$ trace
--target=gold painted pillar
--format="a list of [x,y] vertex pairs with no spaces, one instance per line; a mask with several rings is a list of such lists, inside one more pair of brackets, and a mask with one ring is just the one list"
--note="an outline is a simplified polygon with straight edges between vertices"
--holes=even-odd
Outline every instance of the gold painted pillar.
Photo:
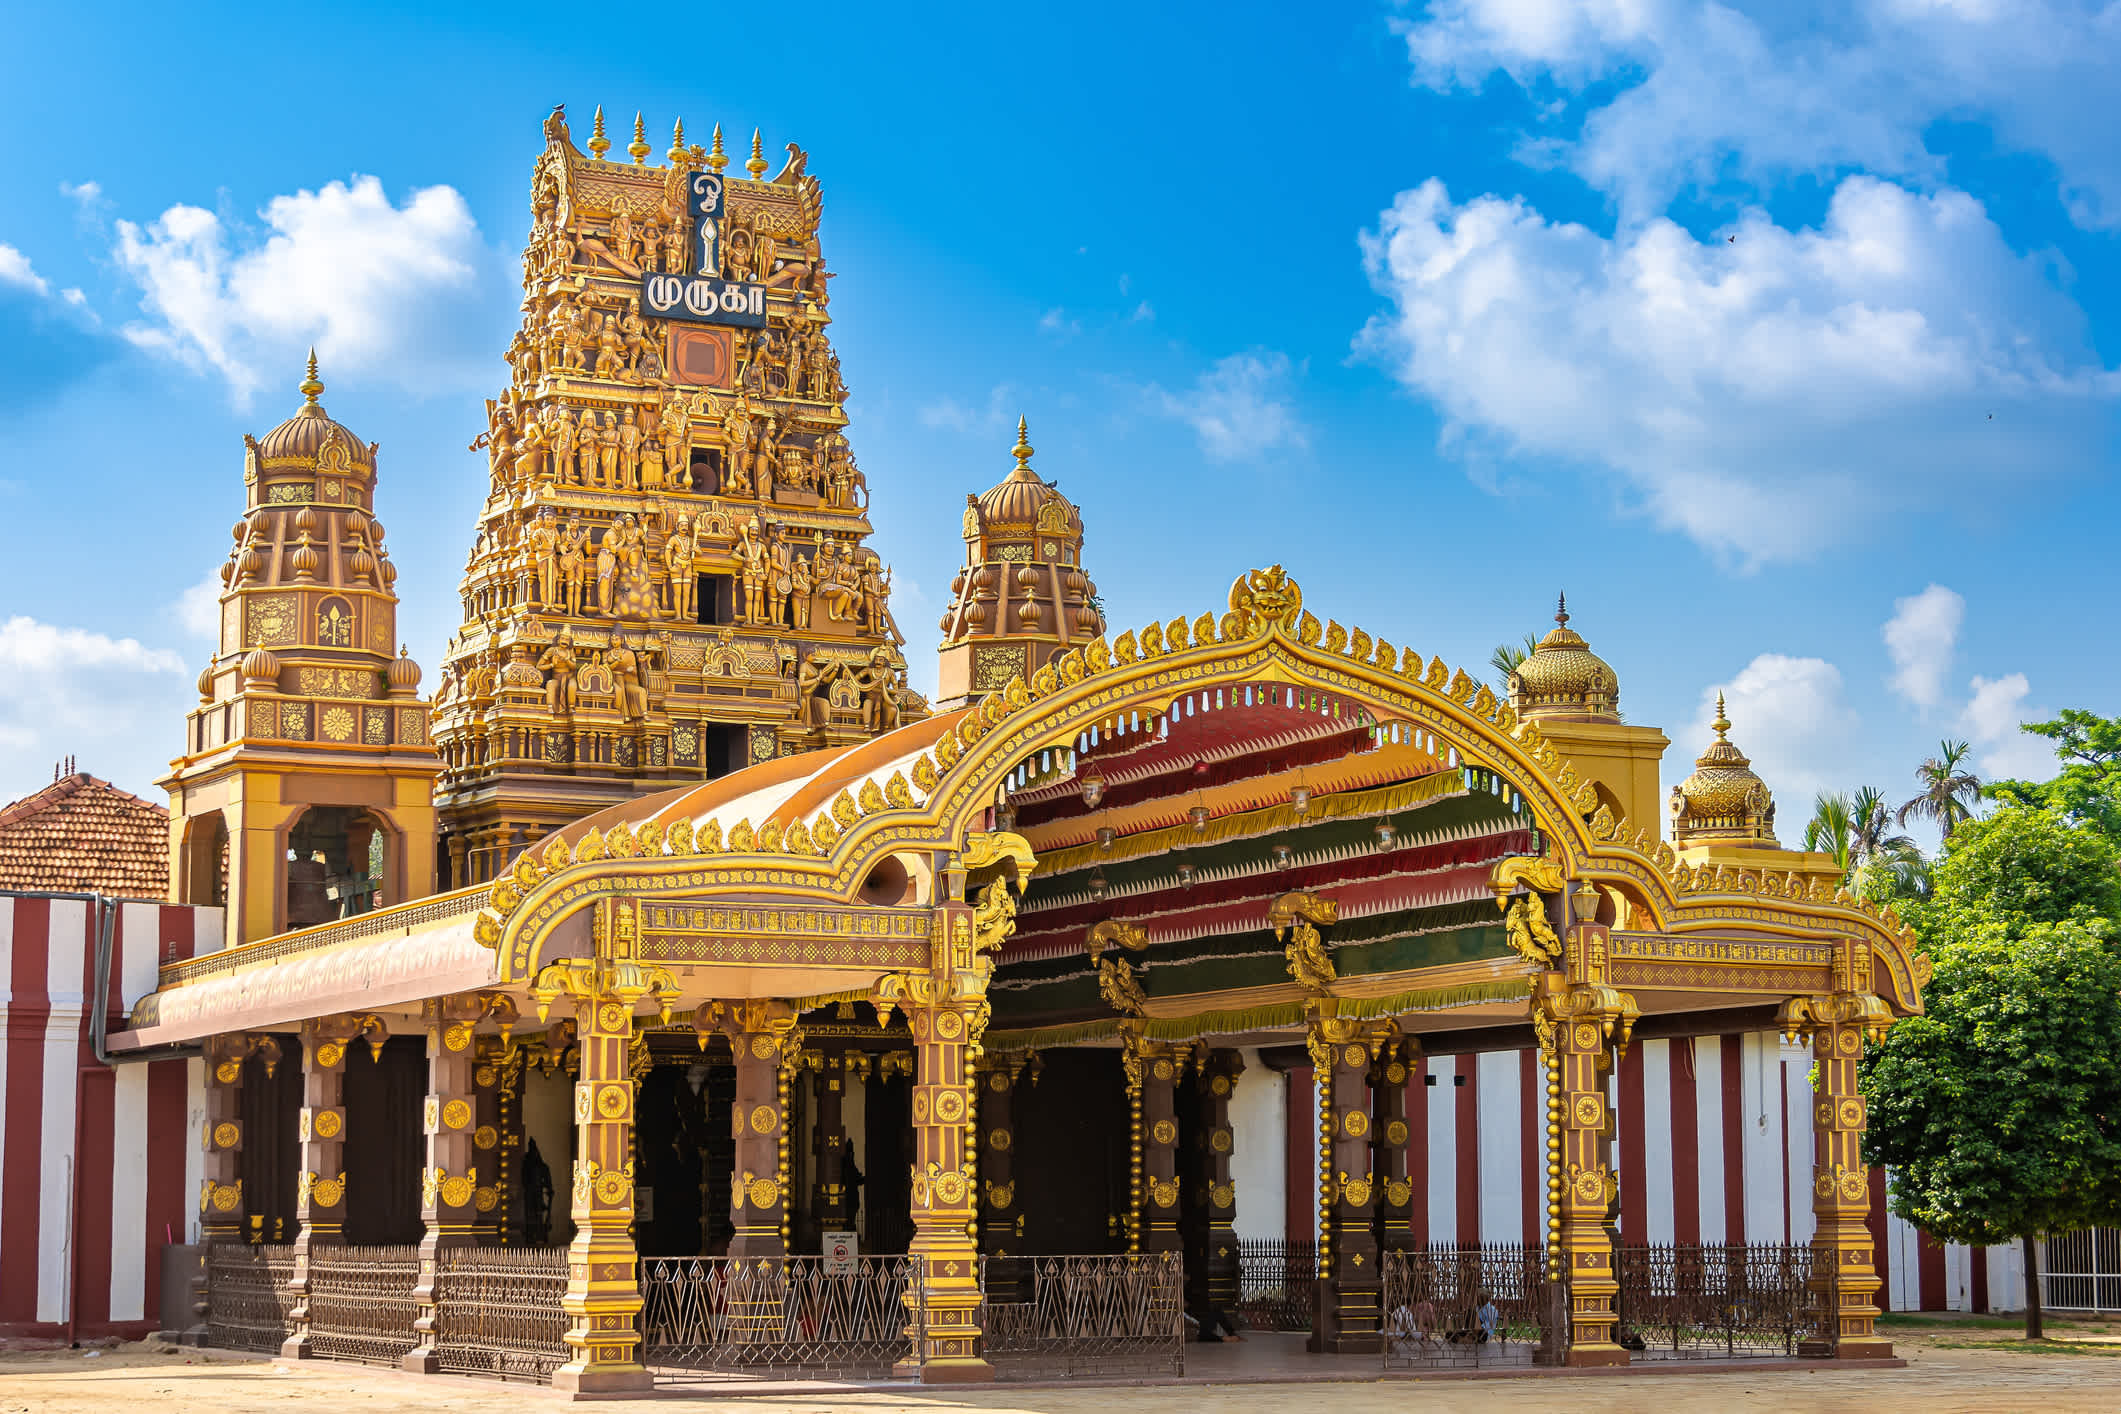
[[[909,1375],[915,1362],[923,1382],[982,1382],[994,1379],[994,1369],[982,1356],[978,1248],[974,1235],[979,1194],[975,1069],[990,1010],[985,994],[993,963],[985,954],[998,948],[1015,927],[1016,898],[1036,861],[1024,841],[1010,834],[972,835],[960,857],[940,872],[944,895],[933,912],[930,964],[924,973],[890,974],[879,980],[873,996],[881,1026],[895,1007],[906,1012],[915,1050],[911,1114],[915,1144],[910,1203],[914,1232],[908,1255],[920,1266],[922,1317],[913,1329],[919,1348],[899,1371]],[[1008,872],[988,883],[967,903],[969,872],[996,863]]]
[[730,1205],[734,1232],[727,1252],[731,1258],[778,1258],[787,1255],[788,1199],[787,1105],[789,1069],[801,1055],[801,1037],[794,1010],[786,1002],[753,1000],[707,1005],[695,1019],[696,1032],[705,1019],[728,1035],[735,1064],[735,1091],[731,1111],[733,1150]]
[[301,1145],[296,1214],[298,1226],[294,1244],[294,1274],[289,1286],[296,1300],[290,1316],[295,1327],[280,1351],[283,1358],[302,1359],[314,1356],[309,1330],[310,1258],[313,1248],[343,1245],[345,1191],[343,1078],[347,1046],[360,1031],[351,1019],[329,1018],[310,1022],[304,1029],[304,1095],[297,1128]]
[[237,1033],[212,1037],[206,1047],[207,1070],[203,1132],[205,1154],[200,1201],[200,1241],[206,1245],[247,1241],[243,1193],[241,1091],[245,1061],[256,1046],[253,1038]]
[[[1608,931],[1603,925],[1583,921],[1568,927],[1562,967],[1536,976],[1532,1012],[1543,1050],[1556,1059],[1549,1080],[1549,1125],[1559,1112],[1559,1248],[1568,1295],[1566,1364],[1578,1367],[1628,1364],[1628,1353],[1615,1340],[1617,1283],[1609,1218],[1618,1187],[1609,1160],[1612,1119],[1606,1080],[1616,1054],[1623,1055],[1639,1011],[1632,997],[1607,985]],[[1555,1236],[1553,1173],[1549,1170],[1549,1238]],[[1544,913],[1544,903],[1534,894],[1523,906]]]
[[1380,1253],[1410,1251],[1415,1245],[1411,1224],[1413,1191],[1409,1170],[1409,1085],[1422,1051],[1418,1040],[1390,1038],[1378,1044],[1372,1079],[1373,1116],[1372,1133],[1378,1180],[1377,1194]]
[[426,1152],[421,1178],[421,1213],[425,1228],[419,1248],[419,1273],[413,1296],[419,1307],[413,1325],[421,1345],[402,1358],[402,1368],[415,1372],[439,1372],[437,1284],[440,1252],[474,1243],[476,1181],[473,1172],[475,1102],[474,1025],[484,1012],[479,1002],[453,998],[425,1003],[430,1086],[424,1105]]
[[1175,1086],[1188,1061],[1186,1048],[1142,1037],[1139,1021],[1122,1021],[1123,1055],[1130,1105],[1131,1134],[1129,1251],[1143,1253],[1183,1251],[1179,1222],[1180,1184],[1177,1175],[1177,1131]]
[[475,1095],[472,1145],[474,1226],[481,1244],[506,1245],[516,1239],[510,1230],[511,1204],[509,1199],[513,1160],[508,1141],[513,1126],[515,1105],[514,1086],[521,1073],[522,1055],[520,1046],[507,1037],[491,1037],[479,1041],[473,1078]]
[[1785,1035],[1808,1040],[1814,1055],[1814,1216],[1811,1292],[1820,1324],[1814,1339],[1800,1343],[1800,1354],[1846,1359],[1891,1358],[1892,1344],[1877,1334],[1879,1278],[1874,1241],[1869,1228],[1869,1172],[1859,1151],[1868,1116],[1857,1083],[1865,1039],[1882,1039],[1892,1019],[1889,1008],[1866,988],[1871,980],[1867,950],[1848,939],[1836,964],[1844,988],[1829,996],[1789,999],[1780,1018]]
[[1372,1058],[1371,1029],[1360,1022],[1338,1017],[1336,1000],[1321,996],[1308,1003],[1307,1046],[1314,1066],[1319,1163],[1318,1286],[1309,1350],[1327,1353],[1377,1353],[1382,1345],[1382,1282],[1374,1211],[1376,1180],[1370,1137],[1368,1078]]
[[575,1232],[568,1251],[569,1283],[561,1305],[570,1319],[568,1359],[552,1375],[554,1389],[585,1394],[648,1391],[653,1384],[640,1359],[638,1254],[632,1230],[635,1174],[633,1149],[636,1085],[631,1068],[635,1005],[650,996],[662,1003],[664,1020],[678,986],[668,970],[637,961],[638,902],[624,897],[599,900],[591,919],[595,957],[552,963],[540,971],[531,989],[541,1023],[557,999],[572,998],[576,1021],[575,1158],[570,1189]]
[[1244,1065],[1240,1051],[1220,1047],[1203,1056],[1198,1078],[1203,1151],[1200,1169],[1207,1209],[1204,1285],[1209,1304],[1226,1314],[1234,1313],[1240,1300],[1239,1242],[1234,1230],[1235,1197],[1233,1176],[1234,1132],[1229,1112]]

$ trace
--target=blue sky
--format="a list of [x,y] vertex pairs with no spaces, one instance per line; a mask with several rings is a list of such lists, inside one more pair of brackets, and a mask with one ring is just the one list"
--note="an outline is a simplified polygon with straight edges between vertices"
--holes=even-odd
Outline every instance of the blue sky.
[[24,7],[0,60],[15,140],[0,158],[0,799],[44,782],[59,755],[143,791],[172,754],[209,640],[195,612],[241,506],[241,440],[293,410],[303,348],[318,345],[331,412],[382,447],[379,510],[400,568],[404,635],[433,678],[485,473],[466,448],[501,377],[540,118],[564,100],[580,141],[600,101],[622,146],[637,108],[660,152],[672,123],[805,145],[826,192],[825,238],[854,438],[920,682],[955,562],[961,498],[1005,474],[1016,415],[1028,415],[1039,468],[1085,507],[1088,566],[1119,626],[1217,606],[1242,568],[1285,562],[1319,612],[1478,670],[1495,643],[1546,628],[1556,589],[1621,677],[1629,718],[1666,727],[1670,781],[1700,748],[1718,687],[1797,835],[1815,789],[1873,782],[1898,795],[1940,735],[1968,736],[1991,771],[2039,764],[2014,724],[2066,705],[2121,711],[2103,624],[2115,597],[2115,410],[2121,387],[2121,6],[1974,0],[1728,7],[1677,0],[1437,0],[1429,5],[812,7],[798,16],[733,7],[688,25],[568,7],[382,7],[329,15],[266,7]]

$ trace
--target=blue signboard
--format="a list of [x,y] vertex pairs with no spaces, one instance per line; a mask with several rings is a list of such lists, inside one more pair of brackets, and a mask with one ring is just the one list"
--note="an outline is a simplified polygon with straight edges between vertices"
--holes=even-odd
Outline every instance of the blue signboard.
[[686,276],[650,273],[642,278],[641,312],[644,316],[760,329],[767,326],[766,286],[730,281],[711,276]]

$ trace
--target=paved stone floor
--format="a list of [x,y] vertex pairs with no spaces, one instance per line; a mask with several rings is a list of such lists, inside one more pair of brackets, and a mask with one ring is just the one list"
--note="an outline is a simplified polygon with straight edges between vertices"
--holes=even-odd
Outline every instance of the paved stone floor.
[[[1373,1360],[1318,1362],[1278,1338],[1188,1349],[1188,1382],[1179,1386],[1076,1382],[1062,1387],[870,1388],[712,1398],[717,1414],[1121,1414],[1258,1414],[1299,1407],[1305,1414],[1404,1414],[1408,1410],[1627,1412],[1707,1409],[1719,1414],[1802,1409],[1890,1414],[1897,1410],[2062,1413],[2121,1410],[2121,1337],[2095,1330],[2070,1332],[2076,1344],[2028,1354],[2006,1330],[1949,1327],[1895,1335],[1906,1369],[1731,1369],[1668,1366],[1615,1374],[1381,1378]],[[55,1351],[0,1354],[0,1414],[261,1414],[298,1409],[308,1414],[367,1414],[399,1408],[500,1414],[563,1406],[564,1398],[544,1390],[463,1380],[423,1378],[329,1363],[301,1364],[183,1351],[165,1354],[137,1344],[103,1352]],[[672,1389],[658,1407],[691,1401]]]

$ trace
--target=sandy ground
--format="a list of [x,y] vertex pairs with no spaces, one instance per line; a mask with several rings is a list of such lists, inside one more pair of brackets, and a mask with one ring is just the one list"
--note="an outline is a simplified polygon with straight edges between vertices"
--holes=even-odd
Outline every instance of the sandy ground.
[[[2071,1331],[2084,1353],[1996,1348],[2016,1343],[2010,1331],[1951,1328],[1934,1332],[1892,1332],[1908,1368],[1897,1370],[1644,1374],[1412,1382],[1402,1379],[1339,1383],[1151,1386],[855,1392],[712,1400],[712,1407],[734,1414],[796,1414],[991,1411],[995,1414],[1153,1414],[1157,1411],[1246,1414],[1301,1407],[1310,1414],[1401,1414],[1411,1405],[1426,1411],[1622,1411],[1707,1409],[1722,1414],[1756,1410],[1889,1411],[2110,1411],[2121,1409],[2121,1338],[2097,1329]],[[0,1354],[0,1414],[261,1414],[298,1408],[305,1414],[365,1414],[396,1408],[500,1414],[565,1407],[563,1397],[530,1387],[408,1375],[331,1363],[302,1364],[130,1345],[89,1356],[80,1350]]]

